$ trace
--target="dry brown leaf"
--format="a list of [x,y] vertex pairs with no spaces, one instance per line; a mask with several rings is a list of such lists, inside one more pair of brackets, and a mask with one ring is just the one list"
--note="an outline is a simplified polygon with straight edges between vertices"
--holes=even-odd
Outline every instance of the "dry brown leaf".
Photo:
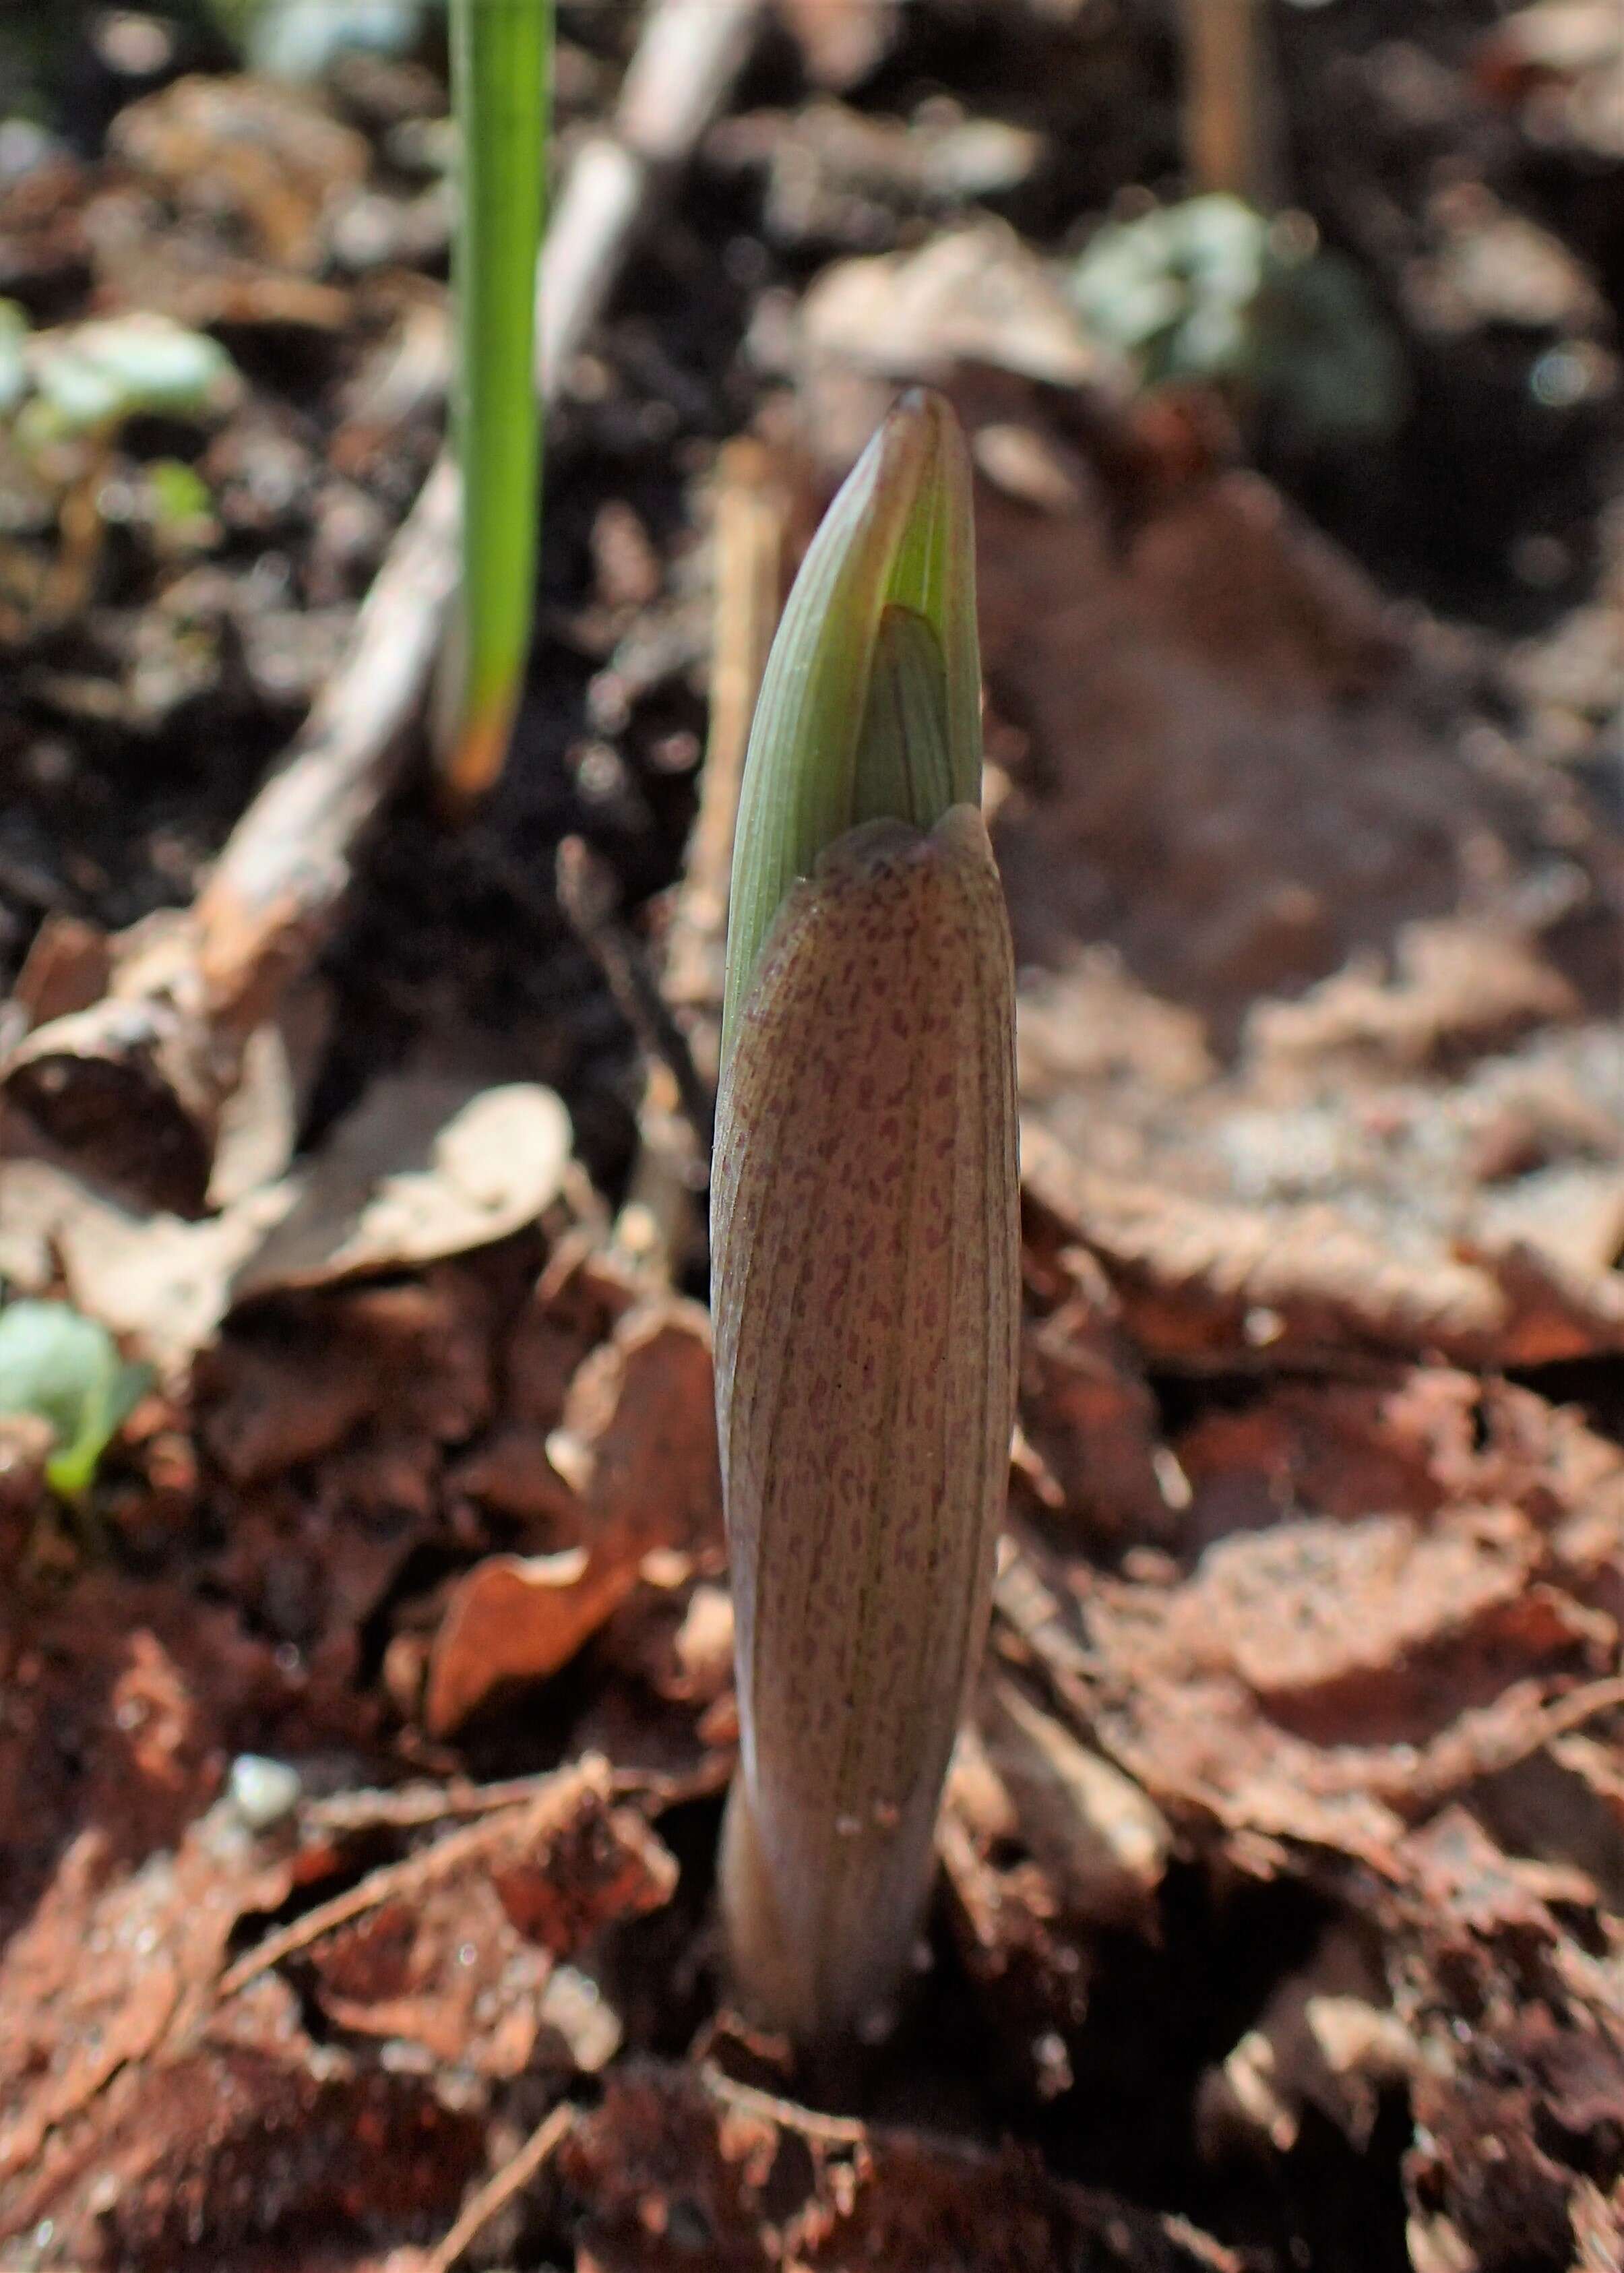
[[[1077,513],[1039,514],[989,487],[977,500],[984,664],[993,701],[1030,741],[994,827],[1022,961],[1062,964],[1080,944],[1110,939],[1151,986],[1229,1021],[1254,998],[1335,971],[1360,945],[1385,941],[1403,920],[1447,911],[1470,891],[1474,843],[1501,842],[1510,863],[1545,825],[1534,806],[1475,776],[1418,701],[1395,624],[1363,576],[1254,475],[1231,473],[1126,503],[1133,529],[1124,543],[1096,479]],[[971,426],[1008,417],[1007,401],[980,381]]]
[[1398,1254],[1326,1204],[1268,1211],[1193,1198],[1151,1182],[1126,1183],[1084,1169],[1040,1126],[1027,1118],[1022,1123],[1022,1172],[1026,1192],[1053,1221],[1063,1241],[1081,1242],[1097,1256],[1120,1300],[1123,1317],[1133,1339],[1152,1360],[1190,1360],[1268,1352],[1273,1360],[1331,1349],[1420,1354],[1435,1349],[1471,1359],[1493,1349],[1508,1332],[1510,1308],[1486,1272],[1433,1253],[1423,1259]]
[[235,1751],[296,1745],[313,1716],[331,1744],[363,1744],[372,1708],[350,1692],[330,1690],[305,1670],[281,1663],[269,1641],[245,1633],[234,1612],[159,1583],[138,1584],[101,1569],[82,1575],[64,1601],[54,1606],[12,1587],[0,1604],[0,1675],[7,1706],[0,1728],[0,1933],[33,1915],[58,1857],[86,1834],[89,1894],[181,1842],[186,1826],[216,1797],[227,1761]]
[[1356,964],[1326,980],[1301,1001],[1260,1003],[1248,1023],[1247,1045],[1265,1069],[1270,1059],[1291,1062],[1353,1061],[1398,1070],[1460,1061],[1507,1046],[1527,1031],[1574,1018],[1580,1006],[1574,990],[1530,945],[1501,926],[1457,921],[1409,925],[1397,937],[1395,974],[1389,980]]
[[456,1584],[432,1647],[423,1712],[426,1726],[437,1737],[451,1733],[503,1684],[545,1679],[571,1658],[631,1593],[649,1551],[718,1543],[721,1526],[709,1332],[704,1313],[692,1304],[667,1300],[632,1309],[622,1318],[610,1340],[580,1366],[568,1394],[561,1428],[545,1445],[551,1465],[537,1469],[537,1488],[580,1543],[551,1557],[490,1557]]
[[[1285,1841],[1363,1859],[1391,1879],[1404,1825],[1479,1777],[1508,1768],[1615,1699],[1608,1681],[1575,1691],[1566,1722],[1563,1691],[1618,1647],[1613,1617],[1568,1587],[1584,1578],[1559,1523],[1546,1534],[1515,1509],[1460,1506],[1422,1524],[1396,1517],[1286,1521],[1216,1541],[1181,1580],[1171,1564],[1154,1577],[1107,1579],[1055,1567],[1035,1582],[1046,1607],[1029,1615],[1000,1586],[1000,1607],[1093,1737],[1180,1825],[1214,1829],[1250,1867],[1283,1868]],[[1066,1594],[1079,1615],[1074,1639],[1063,1624]]]
[[1569,2264],[1575,2258],[1574,2211],[1593,2223],[1597,2206],[1582,2194],[1583,2178],[1614,2164],[1624,2117],[1624,2008],[1612,1964],[1589,1955],[1566,1922],[1576,1917],[1586,1941],[1595,1940],[1594,1891],[1579,1872],[1505,1855],[1463,1809],[1451,1807],[1405,1842],[1402,1886],[1385,1907],[1400,2016],[1422,2049],[1411,2082],[1416,2134],[1403,2169],[1413,2216],[1425,2232],[1440,2224],[1456,2234],[1483,2273],[1513,2273],[1532,2263]]
[[[1276,1724],[1325,1742],[1423,1742],[1439,1722],[1499,1694],[1518,1658],[1530,1669],[1563,1669],[1598,1634],[1570,1603],[1533,1583],[1540,1561],[1538,1538],[1508,1512],[1456,1514],[1424,1533],[1406,1518],[1373,1516],[1341,1526],[1299,1520],[1221,1541],[1208,1550],[1163,1639],[1191,1666],[1232,1669]],[[1096,1624],[1111,1627],[1112,1614],[1102,1605]]]
[[594,1563],[587,1549],[575,1547],[548,1557],[490,1556],[454,1587],[433,1646],[423,1710],[424,1723],[430,1734],[441,1737],[457,1728],[505,1684],[544,1681],[577,1653],[636,1582],[636,1564],[630,1559]]
[[621,2065],[610,2078],[602,2106],[577,2124],[560,2151],[560,2167],[585,2212],[579,2262],[604,2273],[674,2273],[699,2250],[716,2273],[762,2273],[782,2261],[819,2268],[952,2265],[962,2273],[1050,2273],[1056,2264],[1086,2263],[1099,2273],[1239,2273],[1239,2260],[1182,2220],[1156,2217],[1107,2194],[1053,2180],[1034,2157],[1013,2148],[992,2155],[972,2145],[818,2114],[719,2077],[646,2060]]
[[295,1296],[233,1319],[217,1348],[206,1355],[196,1374],[201,1433],[213,1458],[237,1485],[266,1480],[348,1443],[360,1424],[371,1422],[378,1438],[404,1437],[416,1449],[466,1442],[490,1416],[493,1400],[494,1330],[501,1297],[501,1273],[473,1258],[432,1264],[417,1278],[391,1285],[355,1285]]
[[11,2187],[33,2162],[49,2133],[80,2115],[119,2071],[148,2059],[218,1977],[233,1927],[246,1910],[275,1909],[290,1892],[294,1875],[290,1858],[259,1856],[223,1804],[191,1828],[174,1855],[160,1850],[132,1873],[101,1887],[108,1859],[97,1832],[87,1831],[67,1850],[32,1919],[10,1939],[0,1964],[0,2014],[4,2015],[6,2117],[0,2124],[0,2191]]
[[[1053,273],[1003,223],[984,218],[936,236],[916,250],[841,262],[826,270],[805,296],[799,311],[798,353],[818,410],[811,423],[821,449],[836,457],[872,425],[878,406],[872,383],[947,377],[961,363],[985,364],[1060,386],[1120,387],[1120,373],[1112,357],[1088,338]],[[872,384],[852,387],[854,373]]]
[[51,2134],[36,2171],[0,2208],[0,2236],[35,2246],[43,2228],[50,2262],[112,2273],[168,2273],[205,2233],[213,2265],[322,2264],[305,2244],[311,2234],[339,2246],[329,2273],[366,2263],[356,2244],[423,2241],[444,2230],[483,2163],[483,2123],[475,2109],[450,2106],[429,2078],[353,2064],[331,2048],[317,2049],[299,2028],[290,1997],[273,1993],[262,1999],[255,2033],[215,2023],[199,2041],[163,2061],[161,2090],[149,2067],[125,2067],[82,2120]]
[[1146,1673],[1171,1667],[1234,1673],[1276,1722],[1321,1742],[1418,1742],[1433,1732],[1430,1723],[1492,1698],[1510,1677],[1514,1658],[1557,1669],[1600,1634],[1553,1590],[1531,1585],[1541,1563],[1538,1538],[1508,1511],[1458,1513],[1424,1533],[1409,1518],[1370,1516],[1353,1522],[1291,1521],[1222,1540],[1207,1550],[1192,1579],[1152,1610],[1153,1626],[1136,1635],[1137,1616],[1149,1606],[1149,1590],[1102,1588],[1090,1621],[1096,1637],[1119,1663],[1148,1644]]
[[314,272],[323,259],[322,221],[333,205],[366,178],[370,155],[363,136],[336,120],[324,105],[299,88],[267,78],[189,76],[122,109],[112,131],[112,145],[131,165],[170,192],[180,206],[212,221],[228,212],[245,226],[268,259],[293,270]]

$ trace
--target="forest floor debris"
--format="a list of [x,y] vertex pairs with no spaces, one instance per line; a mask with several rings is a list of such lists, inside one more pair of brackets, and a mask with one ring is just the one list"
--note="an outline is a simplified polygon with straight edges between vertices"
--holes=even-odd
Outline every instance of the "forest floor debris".
[[[1307,448],[1229,383],[1142,389],[1072,289],[1084,236],[1178,169],[1179,118],[1164,35],[1123,12],[1020,0],[973,33],[954,10],[785,5],[748,58],[718,45],[706,86],[741,90],[679,176],[635,81],[604,139],[629,41],[594,11],[562,10],[561,133],[616,199],[642,168],[659,184],[615,294],[558,356],[535,656],[507,778],[482,814],[448,829],[404,745],[325,948],[223,1082],[234,1107],[183,1159],[138,1141],[114,1163],[175,1212],[91,1188],[10,1116],[0,1173],[4,1294],[71,1301],[154,1373],[76,1506],[46,1489],[49,1422],[0,1421],[0,2265],[427,2273],[481,2262],[626,2273],[894,2264],[1160,2273],[1613,2273],[1624,2242],[1624,1055],[1620,1052],[1620,169],[1611,11],[1546,0],[1485,32],[1466,9],[1281,11],[1295,201],[1367,281],[1404,365],[1409,409],[1357,461]],[[991,813],[1021,945],[1025,1206],[1022,1400],[989,1663],[942,1815],[940,1883],[909,2011],[860,2075],[807,2076],[727,2011],[709,1915],[716,1824],[738,1741],[704,1295],[702,1164],[730,796],[764,622],[831,479],[895,382],[928,374],[951,388],[977,467]],[[65,456],[30,460],[0,420],[0,956],[14,985],[0,1047],[176,967],[176,921],[352,640],[358,606],[436,455],[447,366],[444,86],[432,49],[347,58],[309,94],[176,61],[86,145],[0,163],[0,278],[32,356],[138,309],[206,332],[236,375],[202,410],[131,416]],[[557,889],[566,842],[682,1028],[691,1095],[649,1052]]]

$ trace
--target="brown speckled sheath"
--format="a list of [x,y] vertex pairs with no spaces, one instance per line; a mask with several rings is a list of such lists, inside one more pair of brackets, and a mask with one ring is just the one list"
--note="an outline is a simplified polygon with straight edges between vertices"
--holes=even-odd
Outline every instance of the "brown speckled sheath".
[[786,899],[753,976],[722,1092],[712,1192],[718,1410],[737,1617],[742,1758],[723,1843],[722,1897],[741,1991],[757,2013],[805,2041],[857,2028],[903,1972],[929,1881],[933,1825],[948,1757],[984,1636],[1014,1416],[1019,1255],[1011,948],[1000,885],[980,815],[962,805],[927,835],[888,821],[852,830]]

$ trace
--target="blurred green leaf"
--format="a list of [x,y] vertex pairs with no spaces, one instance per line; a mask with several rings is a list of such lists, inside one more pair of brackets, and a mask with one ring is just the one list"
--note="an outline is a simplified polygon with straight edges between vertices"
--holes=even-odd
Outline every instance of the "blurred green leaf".
[[1092,239],[1073,273],[1073,298],[1095,335],[1138,357],[1149,383],[1184,375],[1216,379],[1237,371],[1246,347],[1244,318],[1264,282],[1269,225],[1266,219],[1231,195],[1211,195],[1159,208],[1125,222],[1106,224]]
[[179,460],[167,458],[153,461],[145,469],[153,524],[167,535],[178,536],[195,532],[210,520],[213,501],[208,486],[192,467]]
[[1231,195],[1216,194],[1190,199],[1099,229],[1073,270],[1072,296],[1090,332],[1134,360],[1146,386],[1184,379],[1239,388],[1277,419],[1291,439],[1306,445],[1356,439],[1389,432],[1403,410],[1403,379],[1398,346],[1351,261],[1317,249],[1312,227],[1296,216],[1267,217]]
[[153,1381],[151,1368],[124,1362],[107,1328],[62,1302],[19,1301],[0,1310],[0,1414],[30,1413],[46,1420],[56,1435],[56,1448],[47,1465],[47,1482],[64,1497],[73,1497],[89,1488],[103,1451]]
[[15,409],[26,390],[28,382],[25,345],[30,329],[25,311],[14,302],[0,299],[0,416]]
[[418,0],[254,0],[245,7],[241,0],[231,0],[231,11],[238,19],[237,33],[251,67],[280,78],[307,81],[318,79],[341,54],[360,50],[394,56],[409,50],[421,33],[424,11]]
[[109,430],[131,415],[157,412],[180,416],[204,416],[229,405],[240,385],[232,360],[218,341],[161,316],[139,312],[80,324],[33,337],[26,357],[34,398],[22,411],[31,441]]
[[1354,264],[1336,252],[1323,251],[1267,281],[1255,314],[1254,380],[1261,394],[1276,412],[1289,439],[1306,445],[1376,439],[1392,432],[1403,415],[1407,393],[1403,359],[1396,337],[1376,310]]

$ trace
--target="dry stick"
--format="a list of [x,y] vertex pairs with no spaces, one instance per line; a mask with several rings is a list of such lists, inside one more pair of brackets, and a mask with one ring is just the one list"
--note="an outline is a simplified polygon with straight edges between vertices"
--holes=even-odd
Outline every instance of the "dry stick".
[[700,1240],[695,1200],[707,1173],[719,1060],[730,878],[743,767],[755,703],[782,601],[790,504],[777,455],[768,445],[746,436],[730,442],[719,455],[714,499],[715,601],[707,746],[700,780],[700,800],[665,942],[662,998],[681,1050],[649,1052],[639,1116],[640,1153],[616,1236],[634,1255],[652,1242],[668,1275],[676,1276]]
[[690,838],[666,945],[665,994],[686,1028],[696,1064],[713,1086],[717,1079],[730,880],[744,759],[761,679],[782,603],[790,501],[777,458],[767,445],[746,436],[726,446],[718,463],[715,526],[715,596],[708,741],[700,785],[699,810]]
[[[215,1991],[221,1999],[230,1998],[281,1962],[397,1895],[417,1893],[440,1881],[514,1828],[512,1822],[488,1812],[399,1859],[379,1866],[359,1881],[266,1935],[222,1973]],[[550,1773],[530,1802],[524,1838],[541,1848],[567,1826],[573,1812],[585,1797],[608,1800],[612,1789],[610,1770],[601,1756],[588,1753],[570,1767]]]
[[448,2273],[490,2221],[535,2177],[573,2127],[578,2110],[566,2099],[558,2103],[506,2164],[468,2201],[440,2243],[424,2258],[420,2273]]
[[1411,1813],[1430,1812],[1468,1783],[1512,1768],[1561,1737],[1573,1733],[1594,1716],[1624,1707],[1624,1677],[1613,1675],[1547,1701],[1519,1725],[1490,1733],[1486,1740],[1475,1743],[1456,1731],[1445,1731],[1427,1746],[1418,1774],[1403,1797]]
[[579,836],[563,838],[556,861],[556,883],[560,906],[573,930],[596,961],[619,1009],[634,1032],[648,1062],[664,1067],[707,1158],[713,1136],[714,1095],[696,1069],[686,1039],[672,1016],[640,941],[619,915],[619,883],[613,868]]
[[[3,1076],[4,1092],[69,1163],[178,1212],[197,1212],[205,1204],[221,1108],[238,1080],[243,1044],[309,963],[350,880],[357,841],[393,784],[439,646],[456,576],[460,490],[454,464],[442,455],[393,541],[359,615],[352,649],[280,767],[238,821],[207,883],[190,910],[125,936],[108,994],[91,1008],[40,1027],[19,1045]],[[608,296],[651,190],[690,154],[739,69],[762,0],[654,0],[612,123],[579,152],[548,234],[538,270],[538,386],[548,401]]]
[[1186,169],[1196,188],[1240,196],[1261,211],[1272,211],[1284,193],[1280,152],[1280,102],[1267,12],[1270,0],[1182,0]]
[[315,1906],[267,1936],[223,1972],[216,1987],[220,1999],[229,1999],[278,1964],[399,1894],[419,1892],[451,1872],[489,1842],[492,1820],[488,1817],[479,1819],[430,1846],[374,1870],[342,1893]]
[[341,1894],[311,1908],[256,1945],[221,1975],[216,1991],[221,1999],[231,1998],[279,1963],[399,1894],[419,1892],[450,1872],[488,1842],[490,1834],[490,1818],[481,1818],[430,1847],[376,1869]]
[[701,2063],[699,2074],[706,2090],[730,2109],[763,2119],[821,2144],[842,2147],[864,2145],[872,2136],[867,2124],[859,2119],[829,2115],[730,2077],[713,2060]]
[[837,2149],[851,2148],[891,2149],[924,2155],[973,2170],[988,2165],[988,2149],[977,2139],[911,2125],[871,2124],[863,2119],[827,2114],[766,2089],[735,2080],[712,2058],[698,2063],[698,2079],[706,2091],[724,2107],[797,2134],[814,2145]]
[[[378,1828],[414,1829],[449,1820],[465,1821],[510,1810],[540,1797],[557,1780],[558,1769],[550,1770],[481,1785],[456,1778],[444,1784],[422,1780],[391,1789],[357,1788],[304,1802],[298,1813],[302,1827],[336,1835]],[[654,1812],[710,1794],[716,1787],[718,1768],[707,1766],[680,1775],[645,1769],[618,1768],[610,1771],[609,1790],[612,1800],[641,1802]]]
[[[549,1770],[480,1786],[458,1779],[441,1784],[420,1781],[392,1789],[356,1788],[306,1802],[300,1809],[301,1826],[340,1834],[376,1828],[410,1829],[452,1819],[475,1819],[511,1808],[537,1797],[555,1777],[557,1770]],[[641,1785],[632,1787],[631,1796],[640,1796]]]

